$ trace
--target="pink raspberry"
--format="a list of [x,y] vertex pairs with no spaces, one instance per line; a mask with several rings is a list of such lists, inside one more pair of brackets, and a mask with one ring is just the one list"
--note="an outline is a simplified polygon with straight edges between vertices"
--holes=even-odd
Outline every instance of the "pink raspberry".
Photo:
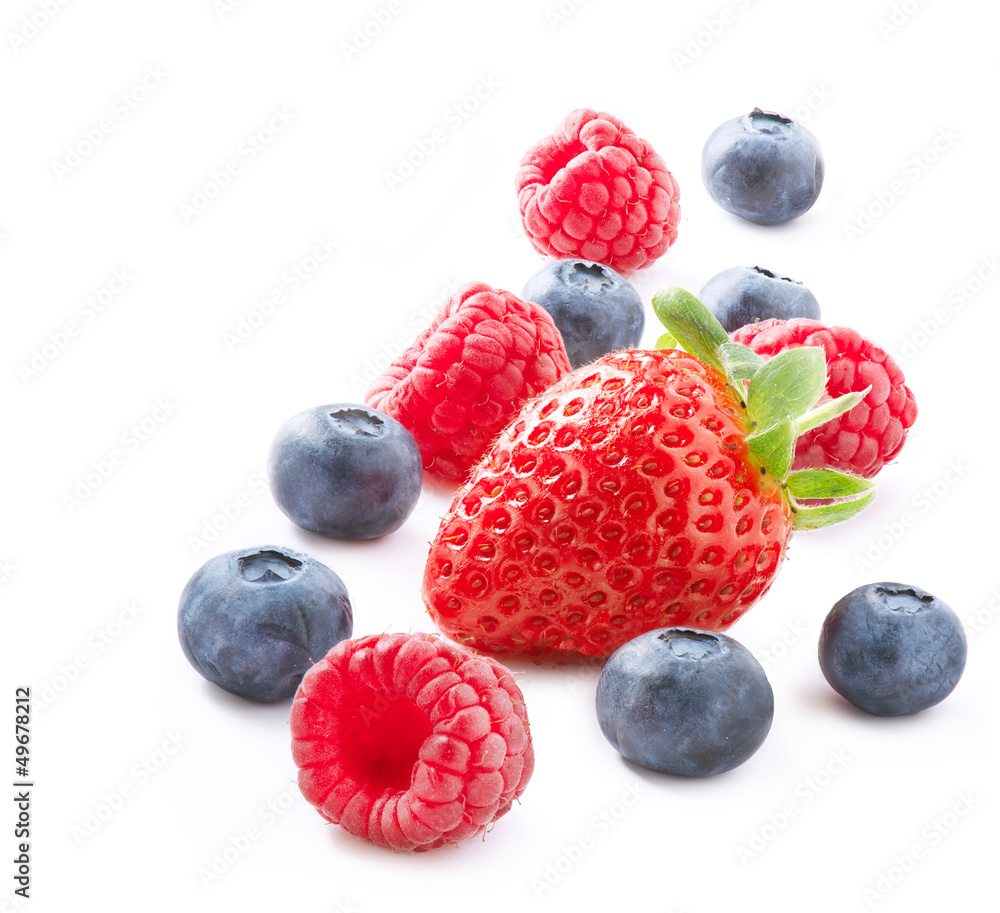
[[482,834],[488,826],[507,813],[525,789],[533,769],[534,757],[524,699],[510,671],[491,658],[479,656],[430,634],[384,634],[341,642],[307,672],[297,692],[290,719],[293,757],[299,769],[298,782],[302,794],[324,818],[360,838],[397,851],[426,851]]
[[680,216],[678,184],[659,155],[615,116],[581,108],[570,113],[552,135],[531,148],[522,159],[515,180],[523,226],[538,252],[557,258],[578,258],[603,263],[624,275],[651,265],[675,242]]
[[460,288],[446,303],[430,327],[377,379],[366,397],[366,404],[396,419],[413,435],[422,455],[426,473],[453,481],[462,481],[523,402],[554,383],[571,369],[562,338],[547,310],[503,290],[495,290],[485,283],[473,283]]
[[817,321],[798,318],[786,321],[771,319],[742,327],[732,334],[733,340],[749,347],[760,356],[771,357],[789,348],[812,346],[824,349],[827,361],[828,380],[825,393],[831,398],[872,387],[865,399],[847,413],[804,435],[798,441],[794,469],[827,467],[852,472],[867,478],[873,477],[899,453],[916,418],[917,408],[913,394],[906,385],[902,370],[887,353],[852,329],[839,326],[828,327]]

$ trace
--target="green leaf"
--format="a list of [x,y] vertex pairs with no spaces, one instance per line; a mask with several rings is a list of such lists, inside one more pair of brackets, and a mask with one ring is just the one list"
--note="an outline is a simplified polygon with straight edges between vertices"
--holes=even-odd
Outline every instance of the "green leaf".
[[788,472],[794,457],[795,437],[792,419],[786,416],[773,426],[764,430],[755,432],[747,437],[747,444],[750,449],[761,461],[766,469],[778,479],[784,479]]
[[746,400],[748,417],[759,428],[769,428],[785,417],[796,419],[816,404],[825,389],[826,379],[826,363],[823,351],[813,347],[800,347],[781,352],[761,366],[754,375],[749,387]]
[[729,342],[729,336],[708,308],[691,293],[676,287],[671,287],[657,292],[652,301],[654,312],[659,320],[687,352],[718,370],[723,370],[719,352],[720,346]]
[[823,528],[837,524],[851,518],[861,512],[874,500],[875,492],[873,488],[860,497],[849,500],[837,501],[833,503],[816,507],[800,507],[792,502],[796,509],[793,519],[793,527],[797,530],[807,530]]
[[862,401],[871,389],[871,385],[863,391],[848,393],[820,405],[798,418],[797,423],[798,434],[803,434],[826,423],[834,418],[847,412]]
[[677,340],[669,333],[664,333],[658,339],[655,346],[656,349],[680,349],[681,347]]
[[808,469],[792,473],[786,480],[788,491],[794,498],[807,500],[851,497],[871,490],[875,487],[872,482],[855,475],[831,469]]
[[720,359],[725,373],[732,384],[743,391],[742,383],[751,379],[757,371],[765,363],[763,359],[749,348],[737,343],[730,342],[722,344],[719,348]]

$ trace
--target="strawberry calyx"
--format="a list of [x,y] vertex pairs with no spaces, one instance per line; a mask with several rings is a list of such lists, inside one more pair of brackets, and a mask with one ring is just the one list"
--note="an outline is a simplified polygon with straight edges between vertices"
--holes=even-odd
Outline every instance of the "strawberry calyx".
[[823,401],[827,380],[825,352],[813,346],[788,349],[766,361],[747,347],[733,341],[707,307],[688,291],[673,286],[656,292],[652,304],[657,317],[667,330],[657,342],[657,347],[683,350],[724,374],[748,423],[747,445],[764,470],[778,481],[792,511],[794,529],[816,529],[840,523],[861,512],[876,497],[873,483],[859,476],[833,469],[814,469],[791,472],[797,440],[803,434],[849,411],[862,401],[870,388]]

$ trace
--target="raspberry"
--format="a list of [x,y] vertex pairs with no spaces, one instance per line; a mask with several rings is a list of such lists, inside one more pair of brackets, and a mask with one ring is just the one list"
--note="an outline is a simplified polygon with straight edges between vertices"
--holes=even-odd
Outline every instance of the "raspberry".
[[412,434],[420,450],[426,473],[461,482],[523,402],[546,388],[571,370],[562,339],[550,315],[541,307],[481,282],[462,286],[445,304],[431,326],[377,379],[366,397],[366,404],[396,419]]
[[732,334],[732,339],[747,346],[761,356],[771,357],[786,349],[812,345],[824,350],[828,367],[827,395],[831,398],[872,386],[865,399],[847,413],[803,435],[797,445],[794,469],[827,467],[856,473],[870,479],[899,453],[917,414],[917,406],[912,393],[906,385],[903,372],[887,353],[852,329],[838,326],[830,327],[811,319],[798,318],[786,321],[771,319],[742,327]]
[[304,676],[291,712],[292,747],[301,793],[325,819],[374,844],[400,851],[425,851],[475,836],[507,812],[526,787],[533,769],[534,757],[524,699],[509,670],[496,662],[427,634],[382,634],[339,643]]
[[522,159],[515,180],[523,226],[536,250],[556,258],[579,258],[604,263],[624,275],[651,265],[675,242],[680,215],[678,184],[659,155],[615,116],[586,109],[573,110],[553,134],[530,149]]

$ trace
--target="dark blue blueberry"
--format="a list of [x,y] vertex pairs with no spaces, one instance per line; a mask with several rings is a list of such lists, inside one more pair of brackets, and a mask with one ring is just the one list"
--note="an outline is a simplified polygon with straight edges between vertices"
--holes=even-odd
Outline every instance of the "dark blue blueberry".
[[722,271],[707,282],[700,292],[699,298],[713,313],[727,332],[731,333],[745,325],[773,318],[784,320],[796,318],[820,319],[820,308],[815,296],[802,283],[755,266],[751,267],[735,267]]
[[891,582],[880,582],[859,587],[839,600],[825,619],[819,642],[819,660],[822,671],[830,685],[849,702],[870,714],[892,716],[914,713],[939,703],[951,693],[963,673],[967,656],[967,641],[961,621],[949,606],[920,588]]
[[178,613],[178,633],[184,654],[202,677],[230,692],[257,701],[274,701],[292,698],[305,672],[337,643],[351,636],[353,627],[352,609],[344,583],[331,569],[307,555],[287,549],[270,547],[233,551],[211,558],[190,578],[181,596]]
[[601,674],[597,689],[597,716],[604,735],[626,759],[649,769],[685,776],[704,777],[721,773],[742,764],[758,750],[770,728],[773,715],[773,693],[762,668],[747,649],[727,635],[684,628],[667,628],[648,632],[624,644],[610,657]]
[[332,403],[293,415],[278,431],[269,454],[268,469],[271,492],[279,508],[299,527],[338,539],[359,540],[381,537],[399,528],[415,507],[422,487],[422,464],[420,452],[411,434],[393,418],[362,405]]
[[573,368],[589,363],[605,354],[638,345],[644,328],[644,313],[642,299],[631,284],[611,268],[602,264],[580,259],[561,259],[550,262],[531,278],[523,288],[522,298],[540,305],[550,313],[563,338],[569,360]]
[[702,179],[711,197],[725,210],[755,223],[769,225],[784,223],[802,215],[814,204],[821,190],[824,174],[823,157],[816,137],[802,125],[780,115],[755,108],[750,114],[734,118],[720,125],[708,138],[702,153]]

